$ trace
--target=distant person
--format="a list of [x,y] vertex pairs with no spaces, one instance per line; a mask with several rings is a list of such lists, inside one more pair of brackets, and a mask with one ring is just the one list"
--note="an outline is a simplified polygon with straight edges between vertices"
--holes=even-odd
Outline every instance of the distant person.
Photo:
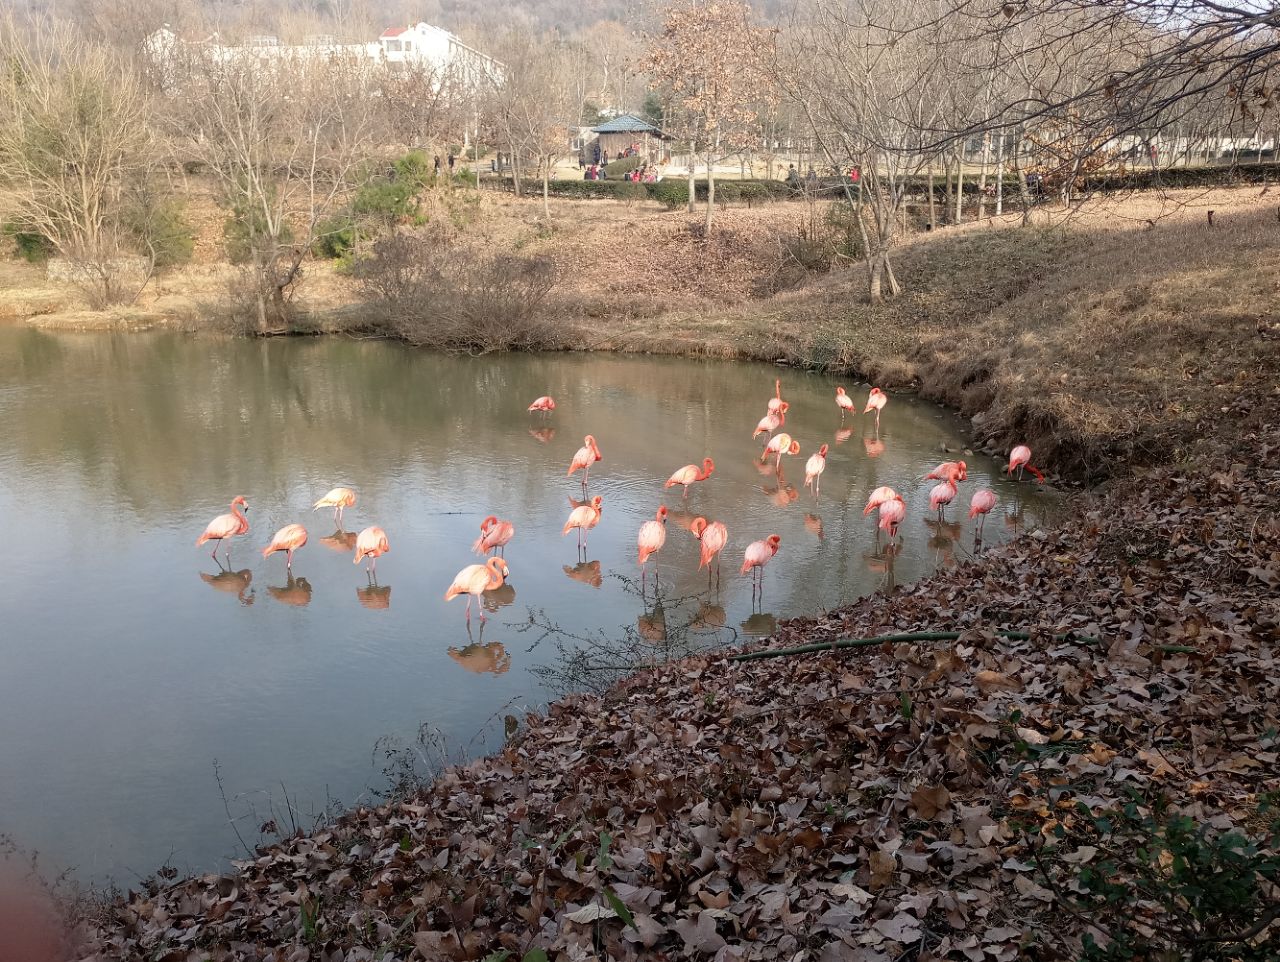
[[439,155],[434,155],[434,177],[439,178],[441,171],[441,159]]
[[816,188],[818,181],[816,172],[813,166],[811,164],[806,175],[806,186],[811,189]]
[[609,162],[609,152],[606,148],[602,152],[602,163],[606,166]]
[[601,147],[598,139],[593,145],[593,164],[597,167],[601,161]]
[[448,167],[451,175],[453,174],[455,167],[456,157],[451,151],[448,155],[447,160]]
[[793,189],[799,189],[800,185],[800,179],[799,174],[793,162],[789,167],[785,179],[786,184]]
[[608,180],[607,168],[602,165],[598,170],[598,180]]
[[861,177],[860,168],[856,166],[850,168],[848,174],[850,183],[855,185],[859,183]]

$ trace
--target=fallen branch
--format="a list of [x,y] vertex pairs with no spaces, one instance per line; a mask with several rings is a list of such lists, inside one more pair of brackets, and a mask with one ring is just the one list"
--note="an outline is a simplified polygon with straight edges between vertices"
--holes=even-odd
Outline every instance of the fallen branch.
[[[743,661],[829,651],[845,648],[869,647],[889,643],[957,640],[963,633],[954,631],[938,632],[911,632],[864,638],[839,638],[826,642],[813,643],[785,649],[767,649],[741,653],[731,656],[730,661]],[[1078,635],[1072,631],[1053,635],[1054,641],[1066,641],[1084,644],[1102,645],[1103,639],[1092,636]],[[1157,645],[1157,649],[1165,653],[1195,653],[1199,650],[1192,646],[1174,645]],[[1014,640],[1031,640],[1030,632],[1000,630],[995,633],[1001,637]]]

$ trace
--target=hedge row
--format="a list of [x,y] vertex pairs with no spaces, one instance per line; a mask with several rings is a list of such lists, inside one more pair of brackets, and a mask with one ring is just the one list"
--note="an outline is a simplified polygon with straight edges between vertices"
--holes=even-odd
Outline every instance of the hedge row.
[[[673,209],[688,204],[688,182],[682,178],[669,178],[655,183],[638,183],[622,180],[584,181],[572,180],[549,182],[548,191],[551,196],[586,199],[609,199],[626,200],[653,199]],[[758,202],[784,199],[793,193],[782,181],[758,180],[727,180],[716,182],[716,199],[725,203],[744,202],[749,206]],[[541,193],[541,184],[529,180],[523,185],[530,197]],[[705,200],[708,186],[704,180],[695,183],[696,199]],[[505,191],[514,191],[514,185],[510,179],[503,179],[498,186]]]

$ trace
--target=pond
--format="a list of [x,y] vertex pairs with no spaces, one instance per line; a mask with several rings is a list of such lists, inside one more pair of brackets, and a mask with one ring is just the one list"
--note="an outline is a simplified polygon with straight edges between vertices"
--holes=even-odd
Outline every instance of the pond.
[[[860,414],[868,388],[846,382],[858,411],[841,422],[832,379],[761,365],[602,355],[560,355],[447,358],[385,342],[341,339],[232,340],[164,335],[59,335],[0,328],[0,514],[10,538],[0,609],[0,835],[85,880],[130,883],[167,862],[182,872],[216,869],[272,819],[285,831],[334,805],[373,800],[393,768],[496,751],[511,720],[570,689],[604,685],[634,664],[771,633],[778,618],[816,613],[973,556],[975,528],[966,515],[970,492],[989,484],[1001,499],[984,528],[987,546],[1033,522],[1044,495],[1004,477],[992,459],[965,454],[964,423],[941,409],[897,395],[884,408],[877,440],[873,416]],[[481,560],[470,551],[488,514],[513,521],[517,532],[506,550],[511,584],[486,598],[488,622],[464,619],[465,597],[446,603],[443,595],[460,568]],[[576,537],[560,532],[583,486],[565,470],[589,432],[602,450],[588,482],[604,509],[580,562]],[[785,428],[802,446],[776,473],[750,435],[774,393],[775,376],[789,405]],[[233,543],[228,567],[194,540],[237,494],[248,500],[250,532]],[[895,553],[861,512],[870,490],[887,483],[904,494],[908,511]],[[965,456],[970,475],[942,525],[929,516],[929,468]],[[687,529],[697,514],[727,524],[729,538],[718,588],[699,567],[699,545]],[[757,602],[739,570],[747,544],[774,533],[782,538]],[[668,507],[667,539],[641,587],[636,532],[661,504]],[[377,585],[352,561],[354,533],[375,523],[387,531],[391,550],[377,562]],[[287,577],[284,555],[261,556],[273,532],[289,522],[303,522],[311,536]],[[340,529],[312,503],[337,484],[359,492]],[[688,492],[662,486],[672,471],[710,455],[716,471]],[[824,441],[831,449],[817,498],[803,487],[804,461]],[[550,417],[526,412],[529,402],[548,393],[558,402]]]

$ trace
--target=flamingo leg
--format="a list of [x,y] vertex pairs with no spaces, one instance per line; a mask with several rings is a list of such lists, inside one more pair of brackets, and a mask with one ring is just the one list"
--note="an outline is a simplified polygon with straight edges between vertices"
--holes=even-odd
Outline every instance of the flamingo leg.
[[291,571],[293,549],[288,549],[287,554],[287,570]]
[[220,545],[219,542],[215,541],[214,546],[213,552],[211,556],[216,562],[217,559],[217,552]]
[[468,598],[465,611],[465,619],[468,626],[470,622],[471,596],[468,594]]
[[485,613],[484,608],[478,595],[477,598],[477,608],[482,626],[487,619]]

